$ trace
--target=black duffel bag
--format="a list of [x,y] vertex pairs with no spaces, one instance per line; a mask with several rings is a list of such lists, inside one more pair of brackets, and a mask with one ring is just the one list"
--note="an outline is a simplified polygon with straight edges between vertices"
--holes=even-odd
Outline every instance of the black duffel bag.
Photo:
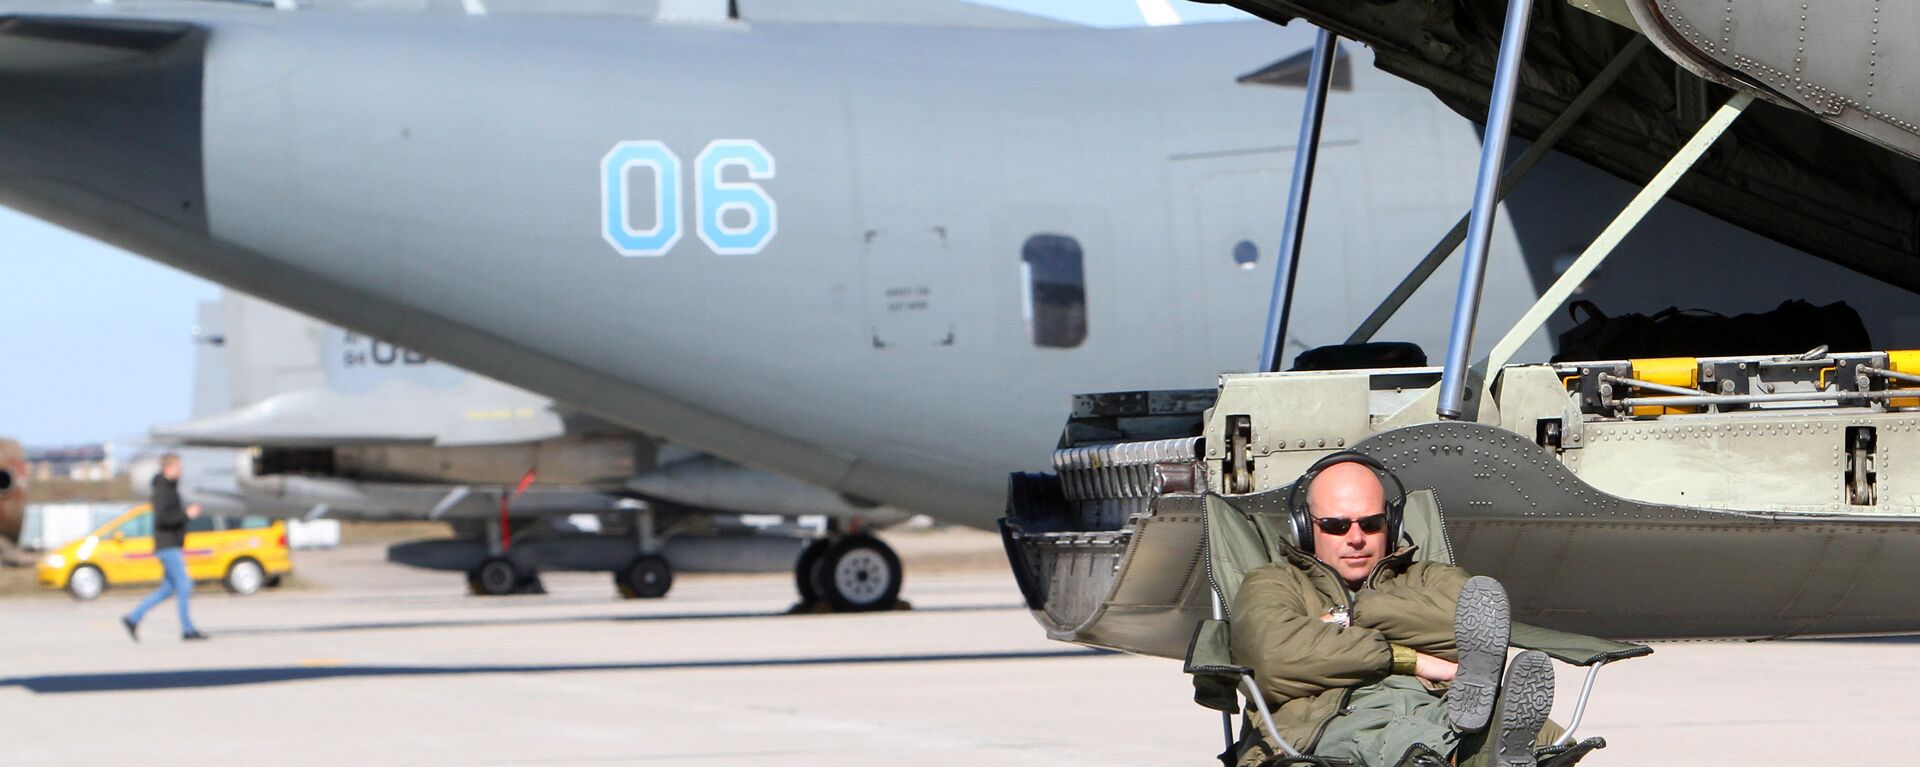
[[1682,310],[1670,307],[1652,316],[1629,314],[1610,318],[1588,300],[1569,305],[1569,314],[1578,324],[1558,337],[1558,351],[1552,362],[1630,359],[1634,358],[1748,356],[1798,354],[1825,344],[1831,352],[1872,351],[1870,338],[1859,313],[1843,301],[1819,307],[1802,300],[1788,300],[1769,312],[1743,314],[1732,317],[1704,310]]

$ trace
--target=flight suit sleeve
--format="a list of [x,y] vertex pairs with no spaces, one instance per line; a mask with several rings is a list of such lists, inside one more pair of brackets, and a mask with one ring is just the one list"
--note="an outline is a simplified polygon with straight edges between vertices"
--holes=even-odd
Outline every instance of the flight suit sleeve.
[[1392,657],[1389,644],[1379,631],[1355,627],[1346,628],[1319,620],[1319,613],[1306,602],[1307,586],[1297,574],[1273,565],[1255,570],[1244,580],[1232,606],[1232,644],[1236,662],[1254,669],[1255,680],[1270,700],[1277,702],[1316,695],[1327,690],[1351,687],[1380,680],[1390,672]]
[[1459,594],[1469,576],[1465,571],[1453,566],[1435,563],[1416,563],[1385,588],[1363,589],[1356,600],[1352,618],[1355,626],[1379,631],[1388,641],[1451,661],[1458,660],[1454,632],[1454,617]]

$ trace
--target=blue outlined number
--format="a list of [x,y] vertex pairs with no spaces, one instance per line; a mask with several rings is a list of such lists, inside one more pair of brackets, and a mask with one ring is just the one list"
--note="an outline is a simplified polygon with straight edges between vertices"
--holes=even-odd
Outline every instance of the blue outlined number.
[[[724,170],[730,166],[741,166],[750,180],[765,180],[775,177],[774,159],[758,142],[746,139],[722,139],[711,142],[696,159],[696,204],[699,214],[699,236],[716,255],[745,255],[760,253],[777,232],[777,206],[760,185],[750,182],[730,182],[723,179]],[[737,227],[729,227],[724,218],[731,210],[746,214],[747,224]]]
[[[602,160],[603,236],[623,256],[664,256],[681,238],[682,206],[680,192],[680,159],[660,141],[621,141]],[[651,228],[643,230],[631,226],[629,211],[629,181],[633,170],[641,167],[651,169],[653,181],[654,222]]]
[[[682,238],[683,201],[680,157],[659,140],[621,141],[601,160],[603,236],[621,255],[653,257],[666,255]],[[759,183],[775,177],[775,158],[756,141],[749,139],[721,139],[710,142],[696,158],[694,194],[697,236],[717,255],[760,254],[778,233],[778,205]],[[634,170],[644,168],[651,172],[654,218],[650,229],[634,228],[632,218]],[[745,172],[746,181],[725,180],[727,169],[736,167]],[[737,225],[727,224],[730,213]]]

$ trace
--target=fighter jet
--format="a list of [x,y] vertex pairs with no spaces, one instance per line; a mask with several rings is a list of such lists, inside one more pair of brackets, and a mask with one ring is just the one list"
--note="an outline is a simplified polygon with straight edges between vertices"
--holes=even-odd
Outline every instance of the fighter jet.
[[[227,291],[220,301],[202,305],[197,326],[195,419],[153,428],[155,441],[193,447],[226,447],[244,450],[228,471],[209,467],[188,474],[182,489],[188,499],[224,513],[306,518],[447,520],[457,531],[457,541],[423,541],[393,546],[388,557],[397,563],[465,573],[476,594],[538,592],[541,570],[610,571],[621,594],[641,599],[665,596],[678,569],[790,568],[806,539],[796,536],[793,516],[821,514],[892,521],[906,517],[883,509],[855,508],[836,495],[693,453],[571,411],[537,395],[458,369],[409,350],[319,322],[249,296]],[[749,526],[745,513],[789,521]],[[590,515],[588,531],[568,522],[577,515]]]
[[[1109,30],[1076,28],[944,2],[739,4],[738,13],[656,17],[547,12],[495,2],[409,12],[157,0],[136,5],[16,0],[0,23],[0,202],[321,319],[536,393],[613,425],[830,491],[856,507],[892,507],[985,527],[1002,514],[1007,472],[1045,463],[1073,392],[1204,387],[1224,371],[1254,371],[1264,331],[1254,319],[1269,300],[1312,30],[1248,23]],[[1289,354],[1346,336],[1467,204],[1477,150],[1477,131],[1424,89],[1377,70],[1356,45],[1329,99],[1315,226],[1306,229],[1302,303],[1282,346]],[[1502,221],[1494,239],[1487,322],[1511,320],[1578,234]],[[900,578],[897,558],[852,522],[805,572],[871,600]],[[1442,349],[1447,296],[1419,290],[1377,335]],[[1620,189],[1622,185],[1579,163],[1547,163],[1535,172],[1571,189]],[[1661,233],[1729,228],[1677,207],[1662,211]],[[1776,281],[1830,290],[1838,283],[1779,268]],[[1678,237],[1644,244],[1650,259],[1694,248]],[[1752,257],[1772,265],[1786,249],[1755,241]],[[1528,354],[1546,356],[1545,334],[1534,335]]]

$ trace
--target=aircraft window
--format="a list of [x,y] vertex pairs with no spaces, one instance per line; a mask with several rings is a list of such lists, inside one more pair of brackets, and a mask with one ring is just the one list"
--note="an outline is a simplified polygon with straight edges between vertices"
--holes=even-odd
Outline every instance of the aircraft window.
[[1235,245],[1232,252],[1233,260],[1240,268],[1250,270],[1256,267],[1259,256],[1258,246],[1253,242],[1246,240],[1242,240]]
[[1073,348],[1081,345],[1087,335],[1087,327],[1083,254],[1080,244],[1073,238],[1057,234],[1036,234],[1028,239],[1022,249],[1022,272],[1026,288],[1023,307],[1032,343],[1042,348]]
[[153,518],[150,512],[133,518],[120,525],[117,531],[129,538],[150,537],[153,533]]

